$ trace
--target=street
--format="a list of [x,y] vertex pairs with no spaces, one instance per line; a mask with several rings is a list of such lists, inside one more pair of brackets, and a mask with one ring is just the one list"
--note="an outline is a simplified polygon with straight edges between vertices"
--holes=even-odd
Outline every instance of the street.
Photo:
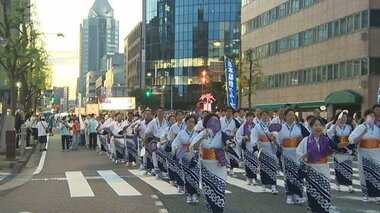
[[[203,201],[198,204],[188,205],[185,201],[185,196],[177,193],[176,189],[163,180],[156,180],[151,176],[145,176],[142,171],[138,171],[138,167],[127,167],[123,164],[114,164],[105,156],[84,148],[74,152],[61,152],[60,134],[50,137],[48,149],[43,167],[40,173],[36,175],[32,175],[37,169],[42,153],[36,150],[23,172],[11,181],[25,181],[23,185],[8,190],[0,191],[0,212],[4,213],[13,212],[162,212],[205,212]],[[288,206],[285,202],[284,184],[282,176],[278,176],[279,194],[275,195],[261,191],[261,186],[246,186],[243,171],[238,169],[238,178],[229,178],[228,180],[225,212],[306,212],[306,205],[300,206]],[[373,213],[380,212],[379,206],[374,203],[362,203],[357,169],[354,173],[354,187],[357,193],[349,194],[346,187],[342,187],[343,192],[334,191],[335,184],[332,184],[332,212],[362,212]]]

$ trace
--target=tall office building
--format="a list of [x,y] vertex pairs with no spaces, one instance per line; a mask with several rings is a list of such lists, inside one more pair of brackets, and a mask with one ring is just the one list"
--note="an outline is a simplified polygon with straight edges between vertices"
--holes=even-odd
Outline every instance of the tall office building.
[[[223,56],[233,53],[238,54],[240,46],[240,22],[241,0],[221,0],[217,1],[207,0],[187,1],[189,0],[143,0],[143,38],[144,42],[142,54],[143,63],[142,66],[142,76],[147,76],[146,85],[156,88],[172,84],[173,87],[166,86],[163,94],[170,94],[172,88],[175,108],[187,108],[194,105],[199,98],[202,91],[202,72],[206,71],[207,75],[211,75],[209,68],[212,62],[220,61]],[[168,101],[166,101],[166,106],[169,106]],[[170,100],[170,98],[165,98],[165,100]]]
[[119,22],[114,19],[114,12],[107,0],[95,0],[95,2],[89,11],[88,18],[83,20],[83,22],[80,27],[80,76],[78,80],[78,92],[85,93],[86,78],[86,74],[90,71],[98,72],[101,71],[101,59],[106,55],[111,55],[118,52],[119,48]]
[[380,46],[380,1],[374,0],[349,1],[343,0],[275,0],[271,1],[263,0],[244,0],[242,6],[242,51],[253,50],[253,59],[258,61],[261,70],[265,76],[265,85],[254,93],[253,101],[259,108],[276,109],[285,103],[291,103],[300,111],[309,111],[315,107],[326,106],[329,118],[337,108],[348,109],[351,113],[362,112],[376,103],[377,93],[380,77],[380,49],[375,47]]

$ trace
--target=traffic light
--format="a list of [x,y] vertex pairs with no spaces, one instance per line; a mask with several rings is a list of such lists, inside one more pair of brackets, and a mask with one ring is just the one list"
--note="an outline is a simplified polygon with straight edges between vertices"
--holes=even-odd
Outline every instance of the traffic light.
[[150,98],[152,94],[150,90],[146,90],[145,92],[145,96],[146,98]]

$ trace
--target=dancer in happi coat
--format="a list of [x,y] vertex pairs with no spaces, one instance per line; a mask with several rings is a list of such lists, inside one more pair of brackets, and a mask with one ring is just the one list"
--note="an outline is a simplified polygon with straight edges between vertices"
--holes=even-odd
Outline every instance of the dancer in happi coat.
[[236,132],[240,125],[238,121],[234,119],[233,114],[233,110],[230,106],[226,111],[227,112],[226,117],[220,119],[221,125],[221,130],[227,135],[228,139],[226,150],[227,156],[227,160],[229,164],[229,175],[233,177],[237,177],[236,176],[233,171],[233,168],[239,168],[240,156],[241,151],[239,146],[235,144],[234,137]]
[[110,143],[111,152],[112,156],[112,162],[116,163],[123,162],[124,162],[125,156],[125,149],[126,143],[124,139],[124,133],[123,131],[126,124],[124,122],[120,113],[116,113],[116,118],[115,120],[110,127],[110,128],[112,132],[112,137]]
[[253,147],[252,143],[250,142],[250,138],[251,132],[253,129],[255,125],[253,121],[254,119],[254,115],[252,112],[248,112],[246,116],[246,121],[238,130],[235,137],[236,141],[239,143],[242,148],[244,164],[245,164],[245,172],[247,185],[256,185],[257,176],[258,170],[258,160],[256,150],[257,152],[257,146]]
[[227,175],[226,161],[224,149],[227,138],[226,135],[222,137],[221,124],[217,115],[213,113],[205,115],[203,122],[204,130],[197,135],[190,146],[190,150],[194,151],[200,149],[200,158],[195,170],[200,172],[198,177],[199,179],[199,184],[205,198],[207,210],[210,212],[223,212],[225,203],[225,190]]
[[359,156],[358,161],[358,165],[360,181],[363,195],[363,202],[368,202],[371,200],[368,198],[375,198],[376,203],[380,205],[380,139],[380,131],[379,127],[375,123],[375,113],[371,110],[366,110],[364,114],[365,118],[365,122],[356,127],[349,137],[349,143],[354,144],[358,144],[358,154]]
[[183,173],[183,177],[185,184],[185,188],[187,196],[186,202],[189,204],[192,203],[198,203],[198,194],[197,189],[199,185],[197,175],[198,177],[198,172],[193,168],[195,167],[190,165],[193,157],[194,157],[194,153],[190,152],[189,148],[192,140],[196,137],[197,133],[194,129],[197,120],[194,115],[188,115],[185,120],[186,126],[184,130],[180,131],[176,138],[174,140],[172,144],[172,148],[175,153],[177,158],[180,162]]
[[297,148],[297,155],[300,160],[306,168],[307,174],[306,179],[307,183],[307,187],[308,207],[312,212],[316,212],[321,213],[330,211],[331,196],[330,193],[330,170],[328,162],[328,157],[331,153],[330,144],[330,140],[324,133],[324,122],[319,120],[318,118],[313,118],[310,122],[310,126],[312,130],[312,134],[309,136],[304,138],[301,142]]
[[143,114],[143,120],[139,122],[139,124],[135,127],[135,131],[139,138],[141,142],[141,152],[140,154],[142,158],[142,165],[140,165],[140,170],[145,170],[145,174],[147,174],[150,170],[154,168],[151,158],[151,154],[149,158],[148,157],[148,152],[145,150],[148,149],[148,139],[146,134],[146,130],[149,124],[153,119],[153,115],[151,110],[147,109]]
[[154,167],[156,179],[160,179],[160,171],[166,172],[166,164],[165,157],[160,154],[157,154],[157,145],[164,130],[164,129],[168,127],[168,123],[164,116],[164,109],[163,107],[159,107],[156,112],[157,112],[157,117],[150,122],[146,130],[146,134],[148,141],[147,140],[149,149],[147,149],[148,153],[147,157],[152,159],[152,160]]
[[259,156],[258,154],[260,166],[260,174],[263,191],[266,191],[266,186],[270,184],[271,188],[272,194],[277,194],[278,192],[276,188],[277,178],[277,163],[276,148],[275,141],[273,141],[273,134],[269,132],[268,128],[270,120],[269,116],[269,112],[264,110],[260,112],[260,121],[255,126],[251,133],[251,142],[253,147],[258,146],[260,147]]
[[168,138],[170,128],[176,123],[176,119],[175,115],[168,115],[167,119],[168,123],[168,127],[165,128],[160,138],[160,141],[158,145],[157,154],[164,158],[166,163],[165,167],[168,173],[170,184],[174,186],[175,181],[175,177],[172,172],[173,169],[170,165],[169,160],[173,161],[172,156],[172,149],[171,144],[172,140],[169,140]]
[[183,194],[184,190],[183,173],[175,159],[173,159],[172,147],[171,145],[172,141],[176,138],[180,131],[184,130],[186,126],[185,122],[184,121],[184,114],[182,110],[178,110],[175,114],[175,119],[176,117],[177,122],[170,127],[167,137],[168,141],[167,146],[168,158],[167,156],[168,167],[168,171],[171,185],[177,185],[178,187],[178,192]]
[[138,145],[137,136],[134,130],[134,126],[137,125],[137,124],[134,118],[135,117],[133,112],[129,110],[128,114],[128,118],[124,123],[124,129],[125,149],[125,156],[126,166],[135,166],[138,156]]
[[285,185],[287,198],[286,203],[290,205],[293,204],[303,204],[304,200],[302,195],[303,193],[303,183],[300,177],[299,178],[300,163],[297,156],[296,149],[303,138],[300,125],[296,121],[295,110],[291,108],[287,108],[284,113],[285,119],[286,122],[281,126],[283,127],[276,137],[278,143],[282,148],[282,165],[284,173]]
[[330,127],[326,132],[328,136],[335,144],[336,148],[334,148],[335,153],[334,154],[334,165],[337,190],[339,191],[341,190],[340,185],[348,186],[349,192],[353,193],[354,191],[352,185],[353,167],[352,169],[353,157],[354,157],[353,153],[354,145],[349,145],[349,136],[353,130],[352,126],[348,122],[348,111],[344,110],[337,114],[334,120],[331,124]]

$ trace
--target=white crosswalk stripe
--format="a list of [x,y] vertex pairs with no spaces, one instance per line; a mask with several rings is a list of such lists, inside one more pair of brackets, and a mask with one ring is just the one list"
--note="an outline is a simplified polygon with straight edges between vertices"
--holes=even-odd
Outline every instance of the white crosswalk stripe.
[[160,180],[156,180],[155,176],[143,175],[143,172],[138,170],[127,170],[130,172],[146,183],[160,192],[165,195],[178,195],[182,193],[178,193],[176,188],[172,186],[168,183],[166,181]]
[[114,171],[110,170],[98,170],[99,175],[103,178],[116,193],[120,196],[140,196],[143,195],[139,192],[129,184],[123,179],[117,175]]
[[[118,196],[142,196],[142,194],[124,179],[112,170],[97,170],[97,173],[101,176],[93,176],[85,177],[81,171],[75,171],[65,172],[70,192],[70,197],[93,197],[95,196],[87,180],[104,180],[113,190]],[[161,179],[157,180],[154,176],[148,175],[144,175],[142,171],[136,170],[127,170],[133,175],[153,188],[164,195],[183,195],[177,192],[177,188],[171,185],[166,181]],[[255,193],[263,193],[262,186],[259,184],[255,186],[251,185],[247,185],[245,180],[241,178],[233,177],[227,177],[227,184],[245,190]],[[282,175],[279,175],[277,179],[277,186],[283,188],[286,186]],[[353,182],[355,191],[360,191],[360,181],[354,178]],[[331,186],[332,190],[336,190],[336,186],[334,182],[335,177],[331,169]],[[235,173],[243,174],[245,171],[239,168],[234,168]],[[348,191],[348,187],[341,186],[341,191]],[[227,195],[232,192],[226,190]],[[266,192],[270,192],[272,190],[266,190]],[[258,179],[260,180],[260,175],[258,175]]]
[[81,171],[72,171],[70,172],[65,172],[70,192],[71,197],[93,197],[95,196],[92,190],[84,176]]

